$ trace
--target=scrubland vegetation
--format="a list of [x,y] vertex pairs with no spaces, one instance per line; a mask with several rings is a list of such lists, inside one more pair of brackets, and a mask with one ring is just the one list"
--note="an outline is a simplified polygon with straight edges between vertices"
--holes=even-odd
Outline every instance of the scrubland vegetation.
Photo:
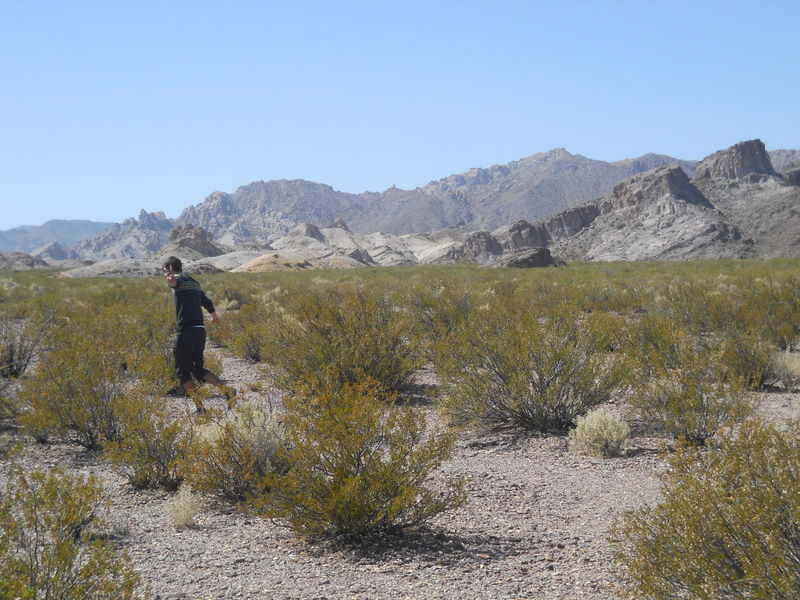
[[[800,262],[776,260],[572,265],[564,268],[518,271],[463,266],[367,269],[334,272],[205,275],[203,287],[225,313],[222,324],[209,331],[212,343],[264,367],[264,386],[279,390],[282,402],[252,402],[227,413],[199,417],[174,411],[164,395],[173,384],[171,342],[174,309],[161,279],[60,280],[45,273],[5,273],[0,280],[0,419],[23,440],[70,442],[101,453],[136,488],[181,489],[170,517],[178,527],[191,527],[193,493],[215,494],[245,510],[278,520],[306,539],[335,537],[355,542],[420,523],[464,501],[462,481],[431,482],[432,475],[451,455],[460,431],[507,428],[534,435],[569,435],[573,451],[612,458],[622,453],[631,425],[641,434],[661,436],[673,453],[661,504],[624,515],[614,534],[624,585],[639,598],[793,598],[800,588],[800,500],[797,428],[782,432],[754,420],[752,392],[773,386],[790,390],[800,383]],[[2,597],[34,597],[66,573],[80,586],[99,586],[120,598],[135,593],[137,582],[109,541],[96,536],[98,481],[79,481],[63,473],[17,473],[10,446],[3,457],[6,484],[0,497]],[[25,496],[40,498],[46,519],[26,518]],[[53,486],[67,490],[73,512],[59,514]],[[420,370],[434,371],[439,384],[420,386]],[[71,527],[74,534],[65,542],[58,533]]]

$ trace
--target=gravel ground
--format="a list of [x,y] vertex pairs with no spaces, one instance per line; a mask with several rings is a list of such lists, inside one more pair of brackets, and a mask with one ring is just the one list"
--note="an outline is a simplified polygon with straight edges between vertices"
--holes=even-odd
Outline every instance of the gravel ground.
[[[124,533],[119,541],[157,598],[328,599],[609,599],[614,598],[614,562],[606,536],[613,521],[624,510],[659,500],[658,472],[665,465],[656,439],[632,437],[624,457],[605,460],[582,457],[568,451],[565,437],[517,437],[501,433],[467,435],[460,440],[454,457],[437,472],[436,478],[467,477],[468,500],[461,508],[437,516],[426,527],[358,549],[306,545],[276,523],[248,515],[213,497],[204,497],[196,528],[177,531],[166,518],[167,492],[134,490],[109,468],[100,454],[65,445],[26,445],[18,459],[30,468],[57,466],[102,476],[113,505],[111,518]],[[257,366],[222,355],[223,377],[242,391],[242,403],[257,399],[245,384],[264,380]],[[769,393],[760,395],[763,414],[777,422],[800,415],[800,394]],[[175,399],[175,409],[190,410],[189,400]],[[225,405],[221,399],[212,399],[211,404]]]

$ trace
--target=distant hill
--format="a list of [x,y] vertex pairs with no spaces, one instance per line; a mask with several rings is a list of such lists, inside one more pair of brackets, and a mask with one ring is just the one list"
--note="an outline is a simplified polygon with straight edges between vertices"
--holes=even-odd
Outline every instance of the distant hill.
[[241,187],[231,194],[216,192],[199,204],[185,209],[177,219],[178,223],[201,226],[222,242],[230,244],[248,241],[271,242],[283,236],[298,223],[308,223],[325,228],[338,217],[345,219],[354,232],[365,234],[377,231],[396,234],[430,231],[455,226],[465,230],[491,229],[519,219],[536,219],[576,206],[610,191],[616,183],[629,176],[661,165],[678,165],[691,173],[693,162],[652,154],[613,163],[593,160],[557,149],[505,164],[449,176],[413,190],[391,188],[383,192],[347,193],[337,191],[326,185],[302,180],[257,182]]
[[50,220],[39,226],[22,226],[0,232],[0,252],[18,252],[29,253],[39,248],[56,242],[65,247],[71,246],[83,240],[96,236],[114,225],[114,223],[104,222],[95,222],[87,220]]
[[[197,205],[187,207],[175,221],[159,213],[141,212],[138,219],[130,219],[68,249],[72,259],[143,258],[165,247],[173,226],[201,227],[208,242],[228,250],[249,250],[280,241],[282,252],[333,252],[367,264],[470,260],[478,256],[483,263],[502,253],[542,245],[567,258],[594,259],[681,258],[727,256],[795,256],[797,243],[795,210],[800,171],[792,168],[800,152],[791,150],[766,151],[762,142],[755,140],[736,145],[697,162],[653,154],[611,163],[594,160],[557,149],[508,163],[451,175],[410,191],[392,188],[383,192],[344,193],[324,184],[301,180],[259,181],[240,187],[234,193],[215,192]],[[410,252],[405,241],[390,237],[429,232]],[[339,220],[351,234],[346,244],[341,233],[327,231]],[[303,233],[321,229],[321,240]],[[648,196],[661,189],[659,199]],[[685,201],[699,195],[701,202]]]

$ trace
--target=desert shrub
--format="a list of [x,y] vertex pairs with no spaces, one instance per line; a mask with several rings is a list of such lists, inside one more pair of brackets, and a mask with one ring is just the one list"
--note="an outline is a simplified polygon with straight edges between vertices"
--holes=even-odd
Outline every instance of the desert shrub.
[[177,529],[184,529],[196,526],[195,518],[200,508],[200,498],[194,493],[190,484],[184,483],[180,487],[175,495],[167,501],[166,508],[166,515],[170,523]]
[[734,380],[728,381],[716,363],[714,352],[699,350],[694,355],[687,353],[682,368],[664,374],[663,378],[657,378],[638,386],[630,400],[631,406],[638,410],[645,423],[673,437],[700,446],[722,429],[731,427],[743,421],[752,413],[754,406],[742,385]]
[[761,333],[755,333],[743,329],[737,322],[722,331],[718,339],[720,350],[719,358],[721,366],[727,377],[740,380],[748,389],[760,389],[775,381],[770,367],[770,360],[778,348],[774,344],[764,339]]
[[0,315],[0,378],[5,380],[18,378],[24,373],[31,361],[46,332],[47,320],[43,323],[35,323],[29,320],[25,321],[14,320],[7,315]]
[[412,315],[400,309],[382,291],[341,284],[336,287],[315,287],[284,297],[282,305],[274,304],[266,308],[261,322],[268,334],[270,350],[263,358],[275,373],[278,384],[285,389],[293,389],[298,381],[322,390],[369,378],[378,382],[388,390],[401,391],[410,385],[414,374],[422,364],[423,353]]
[[283,430],[266,406],[252,407],[239,407],[233,414],[218,422],[212,422],[200,431],[192,446],[190,463],[187,467],[192,481],[198,490],[219,493],[230,500],[239,501],[263,491],[264,479],[268,474],[281,471],[283,467],[277,455],[282,443]]
[[269,493],[253,504],[259,513],[284,521],[299,535],[312,538],[341,536],[355,540],[417,524],[463,501],[462,485],[456,482],[437,494],[423,485],[434,469],[451,454],[455,435],[427,430],[425,414],[411,407],[395,405],[376,382],[359,382],[322,392],[310,390],[313,394],[294,394],[286,399],[285,444],[280,452],[288,467],[287,472],[267,477]]
[[473,294],[466,290],[442,280],[437,280],[422,285],[418,285],[407,289],[400,300],[409,307],[417,322],[420,336],[427,344],[431,344],[448,336],[467,319],[473,304]]
[[776,352],[770,357],[769,370],[773,375],[783,386],[788,391],[793,391],[800,387],[800,353],[792,352]]
[[177,489],[184,477],[184,467],[193,438],[193,429],[185,416],[176,418],[171,415],[163,399],[139,393],[132,394],[130,399],[120,410],[120,434],[117,439],[104,444],[107,455],[115,470],[125,477],[136,488],[146,488],[163,487],[167,489]]
[[630,321],[622,345],[624,349],[633,379],[638,382],[646,382],[665,373],[679,369],[686,358],[686,348],[695,337],[690,331],[679,326],[670,315],[660,312],[650,312]]
[[800,474],[800,448],[796,430],[783,435],[774,428],[750,422],[732,439],[725,441],[719,449],[701,451],[686,449],[672,457],[671,468],[663,476],[663,498],[658,505],[626,513],[613,534],[619,562],[624,566],[623,582],[633,596],[648,600],[671,600],[677,598],[718,599],[754,599],[787,600],[797,598],[800,581],[800,488],[797,484]]
[[589,409],[605,402],[624,383],[624,364],[608,349],[620,323],[600,314],[578,317],[567,305],[542,315],[531,306],[515,304],[497,304],[477,313],[452,338],[447,347],[436,353],[435,366],[442,380],[445,394],[444,406],[448,413],[461,422],[476,421],[491,425],[510,425],[543,432],[564,430]]
[[101,486],[95,478],[67,474],[61,471],[23,473],[16,469],[0,498],[0,598],[45,598],[65,600],[141,598],[144,591],[140,587],[139,576],[127,566],[125,554],[118,554],[111,540],[97,539],[94,532],[103,527],[102,514],[104,505]]
[[573,451],[591,456],[608,457],[615,457],[621,454],[623,445],[627,439],[630,431],[627,423],[616,414],[602,409],[591,410],[587,415],[576,417],[576,428],[570,431],[570,447]]
[[25,373],[47,332],[47,328],[51,318],[47,318],[35,321],[31,318],[23,319],[13,319],[7,314],[2,314],[0,318],[0,418],[15,416],[18,410],[17,403],[13,401],[13,393],[10,392],[12,384]]
[[78,335],[76,331],[62,332],[54,344],[44,355],[32,375],[25,383],[19,395],[26,410],[19,418],[24,430],[38,438],[47,436],[48,432],[91,449],[98,448],[103,438],[114,439],[119,436],[119,408],[125,401],[124,396],[131,377],[122,367],[124,360],[120,354],[100,343],[91,335]]

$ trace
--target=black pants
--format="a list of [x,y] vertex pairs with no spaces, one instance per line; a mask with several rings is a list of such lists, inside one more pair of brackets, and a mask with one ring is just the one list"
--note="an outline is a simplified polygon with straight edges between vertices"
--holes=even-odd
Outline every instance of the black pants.
[[175,372],[181,384],[191,381],[193,376],[199,382],[203,382],[207,371],[204,367],[204,352],[206,337],[206,331],[204,327],[190,327],[178,332],[173,351],[175,362]]

